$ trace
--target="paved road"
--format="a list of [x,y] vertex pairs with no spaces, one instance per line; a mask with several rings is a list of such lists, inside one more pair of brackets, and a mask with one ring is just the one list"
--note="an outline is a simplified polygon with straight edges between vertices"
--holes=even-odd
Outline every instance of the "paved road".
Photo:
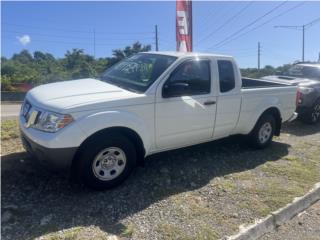
[[1,119],[13,119],[18,117],[21,105],[22,104],[1,104]]
[[320,200],[316,203],[305,211],[301,213],[295,217],[285,224],[281,226],[277,230],[262,237],[260,240],[320,240]]

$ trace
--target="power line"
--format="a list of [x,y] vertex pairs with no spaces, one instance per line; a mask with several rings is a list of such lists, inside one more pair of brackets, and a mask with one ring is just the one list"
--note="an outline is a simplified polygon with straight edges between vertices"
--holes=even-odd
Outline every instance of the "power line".
[[[216,9],[216,10],[211,12],[211,14],[208,14],[205,22],[200,24],[199,25],[199,34],[200,36],[204,34],[201,33],[206,33],[209,28],[210,30],[212,26],[211,24],[213,21],[214,23],[216,19],[222,19],[225,17],[222,17],[224,12],[225,12],[225,6],[223,5],[219,10],[218,5]],[[212,19],[211,17],[214,15],[214,16]],[[213,9],[215,9],[214,7]],[[218,14],[215,14],[216,13]]]
[[[82,45],[86,44],[88,45],[92,45],[92,42],[74,42],[64,41],[48,40],[32,40],[32,42],[50,43],[54,43],[67,44]],[[118,46],[122,43],[95,43],[96,46]],[[9,40],[8,38],[5,39]],[[146,44],[151,44],[149,43],[148,43]]]
[[243,13],[253,2],[254,1],[250,1],[249,3],[244,6],[244,7],[239,10],[241,11],[239,11],[227,20],[212,32],[203,38],[197,41],[198,42],[194,45],[196,45],[200,42],[205,40],[209,38],[214,34],[220,30],[233,20]]
[[245,35],[265,25],[280,17],[297,8],[305,4],[305,2],[302,2],[290,8],[285,11],[284,11],[268,20],[257,26],[239,35],[234,38],[233,38],[228,41],[227,41],[218,47],[219,48],[239,38],[240,38]]
[[[12,26],[33,28],[36,29],[43,29],[47,30],[50,29],[56,31],[72,32],[81,33],[91,33],[93,32],[89,30],[85,31],[83,30],[65,29],[67,28],[43,27],[35,26],[19,24],[15,24],[4,22],[2,22],[2,24]],[[99,34],[118,35],[139,35],[150,34],[154,34],[151,32],[112,32],[98,31],[95,33]]]
[[[199,26],[202,27],[206,26],[210,17],[214,15],[218,10],[217,9],[219,8],[212,8],[210,12],[206,15],[207,16],[203,18],[201,22],[200,20]],[[222,12],[221,10],[220,13]],[[216,14],[215,16],[217,16]]]
[[307,28],[312,26],[318,22],[320,21],[320,17],[307,24],[305,24],[306,29]]
[[218,46],[223,44],[223,43],[227,41],[241,32],[246,29],[253,25],[259,21],[263,18],[270,14],[285,4],[288,0],[279,4],[275,7],[273,8],[263,15],[257,18],[253,21],[241,28],[237,31],[227,37],[221,41],[214,45],[209,48],[210,49]]
[[[51,34],[44,34],[40,33],[28,32],[28,35],[32,35],[48,37],[60,38],[69,39],[86,39],[88,40],[93,38],[89,36],[82,37],[74,36],[59,35]],[[112,40],[134,40],[138,38],[142,40],[149,40],[153,39],[152,37],[148,37],[140,38],[141,37],[133,38],[100,38],[99,36],[99,40],[103,40],[107,41]],[[25,34],[25,32],[13,31],[4,30],[3,32],[5,33],[20,34]],[[96,33],[95,31],[95,35],[97,35]],[[92,32],[91,33],[92,35]]]
[[304,61],[305,57],[305,30],[320,21],[320,17],[308,23],[303,25],[291,26],[274,26],[277,28],[286,28],[293,29],[302,30],[302,61]]

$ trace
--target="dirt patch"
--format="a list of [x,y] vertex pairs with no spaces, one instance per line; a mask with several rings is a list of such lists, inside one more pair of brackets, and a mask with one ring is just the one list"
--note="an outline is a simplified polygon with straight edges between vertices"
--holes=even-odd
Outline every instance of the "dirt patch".
[[2,214],[6,216],[2,224],[2,239],[30,239],[44,237],[41,239],[92,239],[92,235],[99,239],[106,239],[110,236],[116,235],[131,239],[178,239],[211,239],[215,239],[236,233],[240,224],[254,222],[255,218],[260,218],[292,201],[294,197],[304,194],[312,185],[320,180],[320,125],[310,126],[296,122],[284,126],[282,135],[276,139],[270,148],[263,150],[254,150],[247,147],[245,138],[237,137],[155,155],[148,158],[144,167],[137,168],[126,182],[117,188],[103,192],[95,192],[70,182],[66,176],[48,172],[37,166],[36,161],[23,152],[19,141],[16,137],[4,139],[2,143],[2,195]]

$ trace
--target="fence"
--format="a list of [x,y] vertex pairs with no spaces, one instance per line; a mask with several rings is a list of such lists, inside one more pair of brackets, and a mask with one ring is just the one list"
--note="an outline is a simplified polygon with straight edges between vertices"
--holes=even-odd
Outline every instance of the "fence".
[[27,92],[16,92],[2,91],[1,94],[1,102],[22,102],[24,100],[26,93]]

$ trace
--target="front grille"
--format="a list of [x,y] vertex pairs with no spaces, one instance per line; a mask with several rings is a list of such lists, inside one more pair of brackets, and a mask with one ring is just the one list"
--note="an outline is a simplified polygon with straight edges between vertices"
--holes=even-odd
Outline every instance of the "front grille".
[[[23,105],[22,108],[21,114],[24,118],[26,123],[26,125],[25,125],[27,128],[37,123],[39,119],[40,114],[41,116],[41,111],[35,108],[26,100]],[[32,119],[29,118],[33,115]]]
[[32,107],[32,105],[26,100],[23,105],[22,109],[22,113],[21,113],[23,117],[24,117],[27,122],[30,116],[30,112],[32,111],[30,111]]

